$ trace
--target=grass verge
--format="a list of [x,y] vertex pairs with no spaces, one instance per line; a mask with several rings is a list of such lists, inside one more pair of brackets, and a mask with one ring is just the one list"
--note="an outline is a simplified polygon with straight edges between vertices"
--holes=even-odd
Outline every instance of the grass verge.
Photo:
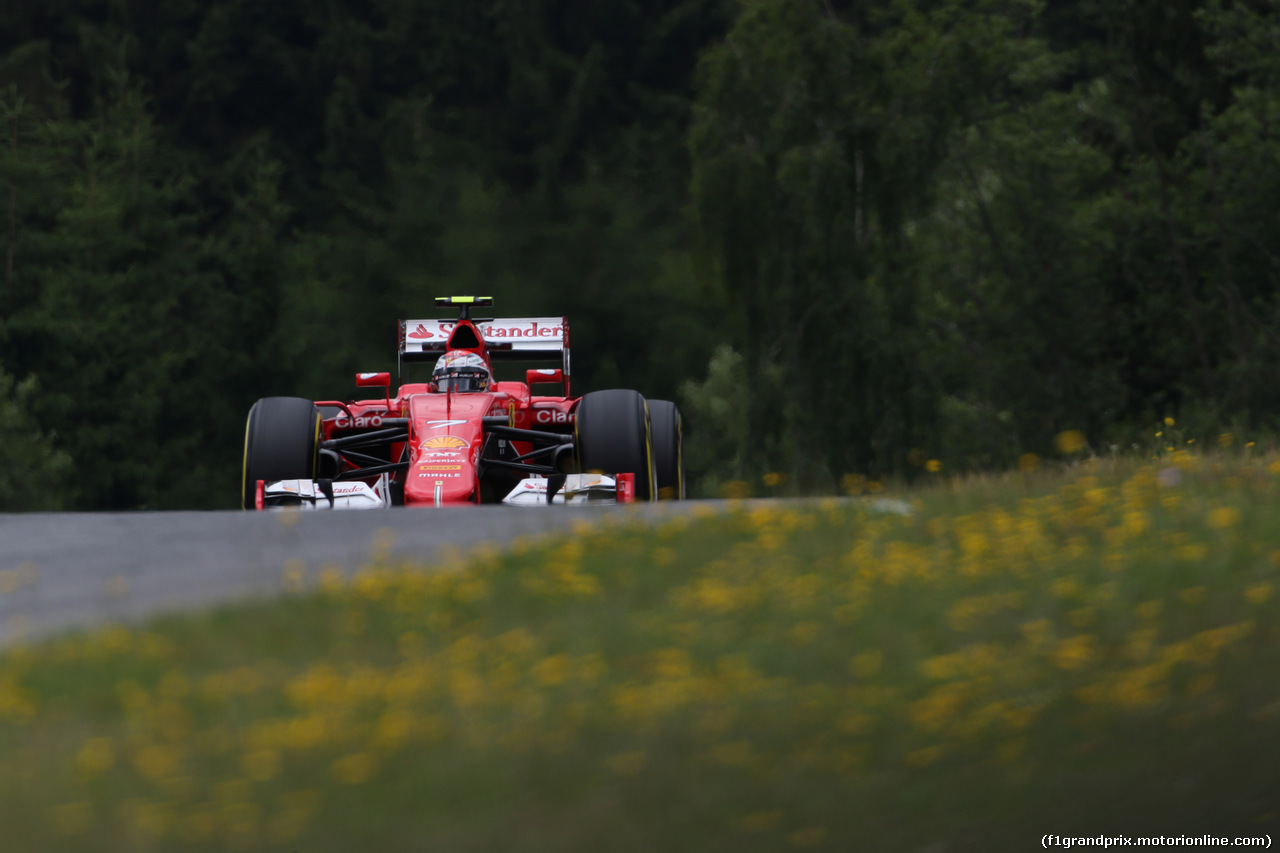
[[1280,464],[1182,454],[1158,464],[1116,463],[1073,473],[991,480],[916,494],[913,515],[884,514],[868,503],[750,504],[723,514],[700,512],[653,527],[614,522],[578,528],[572,537],[462,555],[435,573],[377,562],[348,583],[333,575],[288,600],[161,620],[137,631],[117,627],[7,652],[0,660],[0,820],[7,850],[531,850],[1028,849],[1044,835],[1260,835],[1280,824],[1280,645]]

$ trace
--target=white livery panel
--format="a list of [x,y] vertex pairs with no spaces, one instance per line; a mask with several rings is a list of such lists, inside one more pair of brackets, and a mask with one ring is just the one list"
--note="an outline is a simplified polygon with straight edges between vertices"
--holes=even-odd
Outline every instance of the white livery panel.
[[[601,474],[567,474],[564,486],[554,497],[553,503],[578,505],[600,503],[618,503],[617,484],[614,478]],[[504,504],[519,506],[547,506],[548,479],[540,477],[531,477],[523,480],[502,500]]]
[[282,480],[263,484],[262,495],[262,509],[345,510],[381,509],[391,506],[388,488],[388,477],[384,474],[373,487],[358,481],[332,483],[332,500],[319,482],[308,480]]

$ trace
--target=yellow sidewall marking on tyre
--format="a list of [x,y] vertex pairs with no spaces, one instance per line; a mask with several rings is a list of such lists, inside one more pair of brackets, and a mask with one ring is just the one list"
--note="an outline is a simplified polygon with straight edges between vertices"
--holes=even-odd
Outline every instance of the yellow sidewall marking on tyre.
[[647,401],[645,401],[644,405],[645,419],[644,417],[645,429],[645,452],[649,484],[649,500],[653,501],[657,499],[656,488],[656,472],[654,466],[651,446],[650,417]]
[[249,441],[250,428],[252,421],[253,409],[252,406],[246,421],[243,462],[242,469],[242,480],[241,501],[242,509],[248,509],[245,505],[247,501],[246,494],[247,484],[248,480],[247,473]]
[[682,500],[685,498],[685,491],[683,461],[682,440],[682,419],[677,411],[676,423],[677,443],[677,485],[676,500]]

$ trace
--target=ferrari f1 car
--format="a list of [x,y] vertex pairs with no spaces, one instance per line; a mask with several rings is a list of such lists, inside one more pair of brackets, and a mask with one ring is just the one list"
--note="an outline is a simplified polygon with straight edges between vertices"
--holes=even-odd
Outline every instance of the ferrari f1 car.
[[[390,373],[357,373],[356,386],[383,389],[377,398],[347,402],[283,397],[261,398],[248,413],[244,449],[242,501],[244,508],[362,509],[394,505],[437,506],[500,502],[529,505],[685,498],[681,416],[673,402],[647,399],[634,390],[604,390],[571,397],[569,327],[565,317],[490,319],[470,316],[473,310],[493,305],[489,297],[448,297],[435,299],[437,308],[457,308],[457,318],[399,321],[398,392],[392,396]],[[559,364],[525,370],[524,381],[496,381],[493,362],[505,360]],[[429,381],[404,382],[405,369],[422,362],[435,362]],[[535,386],[556,386],[548,396],[532,394]]]

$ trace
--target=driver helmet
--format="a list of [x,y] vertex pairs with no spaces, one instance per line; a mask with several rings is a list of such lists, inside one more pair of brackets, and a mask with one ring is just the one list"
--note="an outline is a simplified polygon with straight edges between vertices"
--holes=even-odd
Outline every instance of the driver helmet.
[[489,390],[492,378],[491,372],[485,360],[475,353],[464,351],[449,351],[439,358],[433,370],[430,390],[434,392],[480,392]]

